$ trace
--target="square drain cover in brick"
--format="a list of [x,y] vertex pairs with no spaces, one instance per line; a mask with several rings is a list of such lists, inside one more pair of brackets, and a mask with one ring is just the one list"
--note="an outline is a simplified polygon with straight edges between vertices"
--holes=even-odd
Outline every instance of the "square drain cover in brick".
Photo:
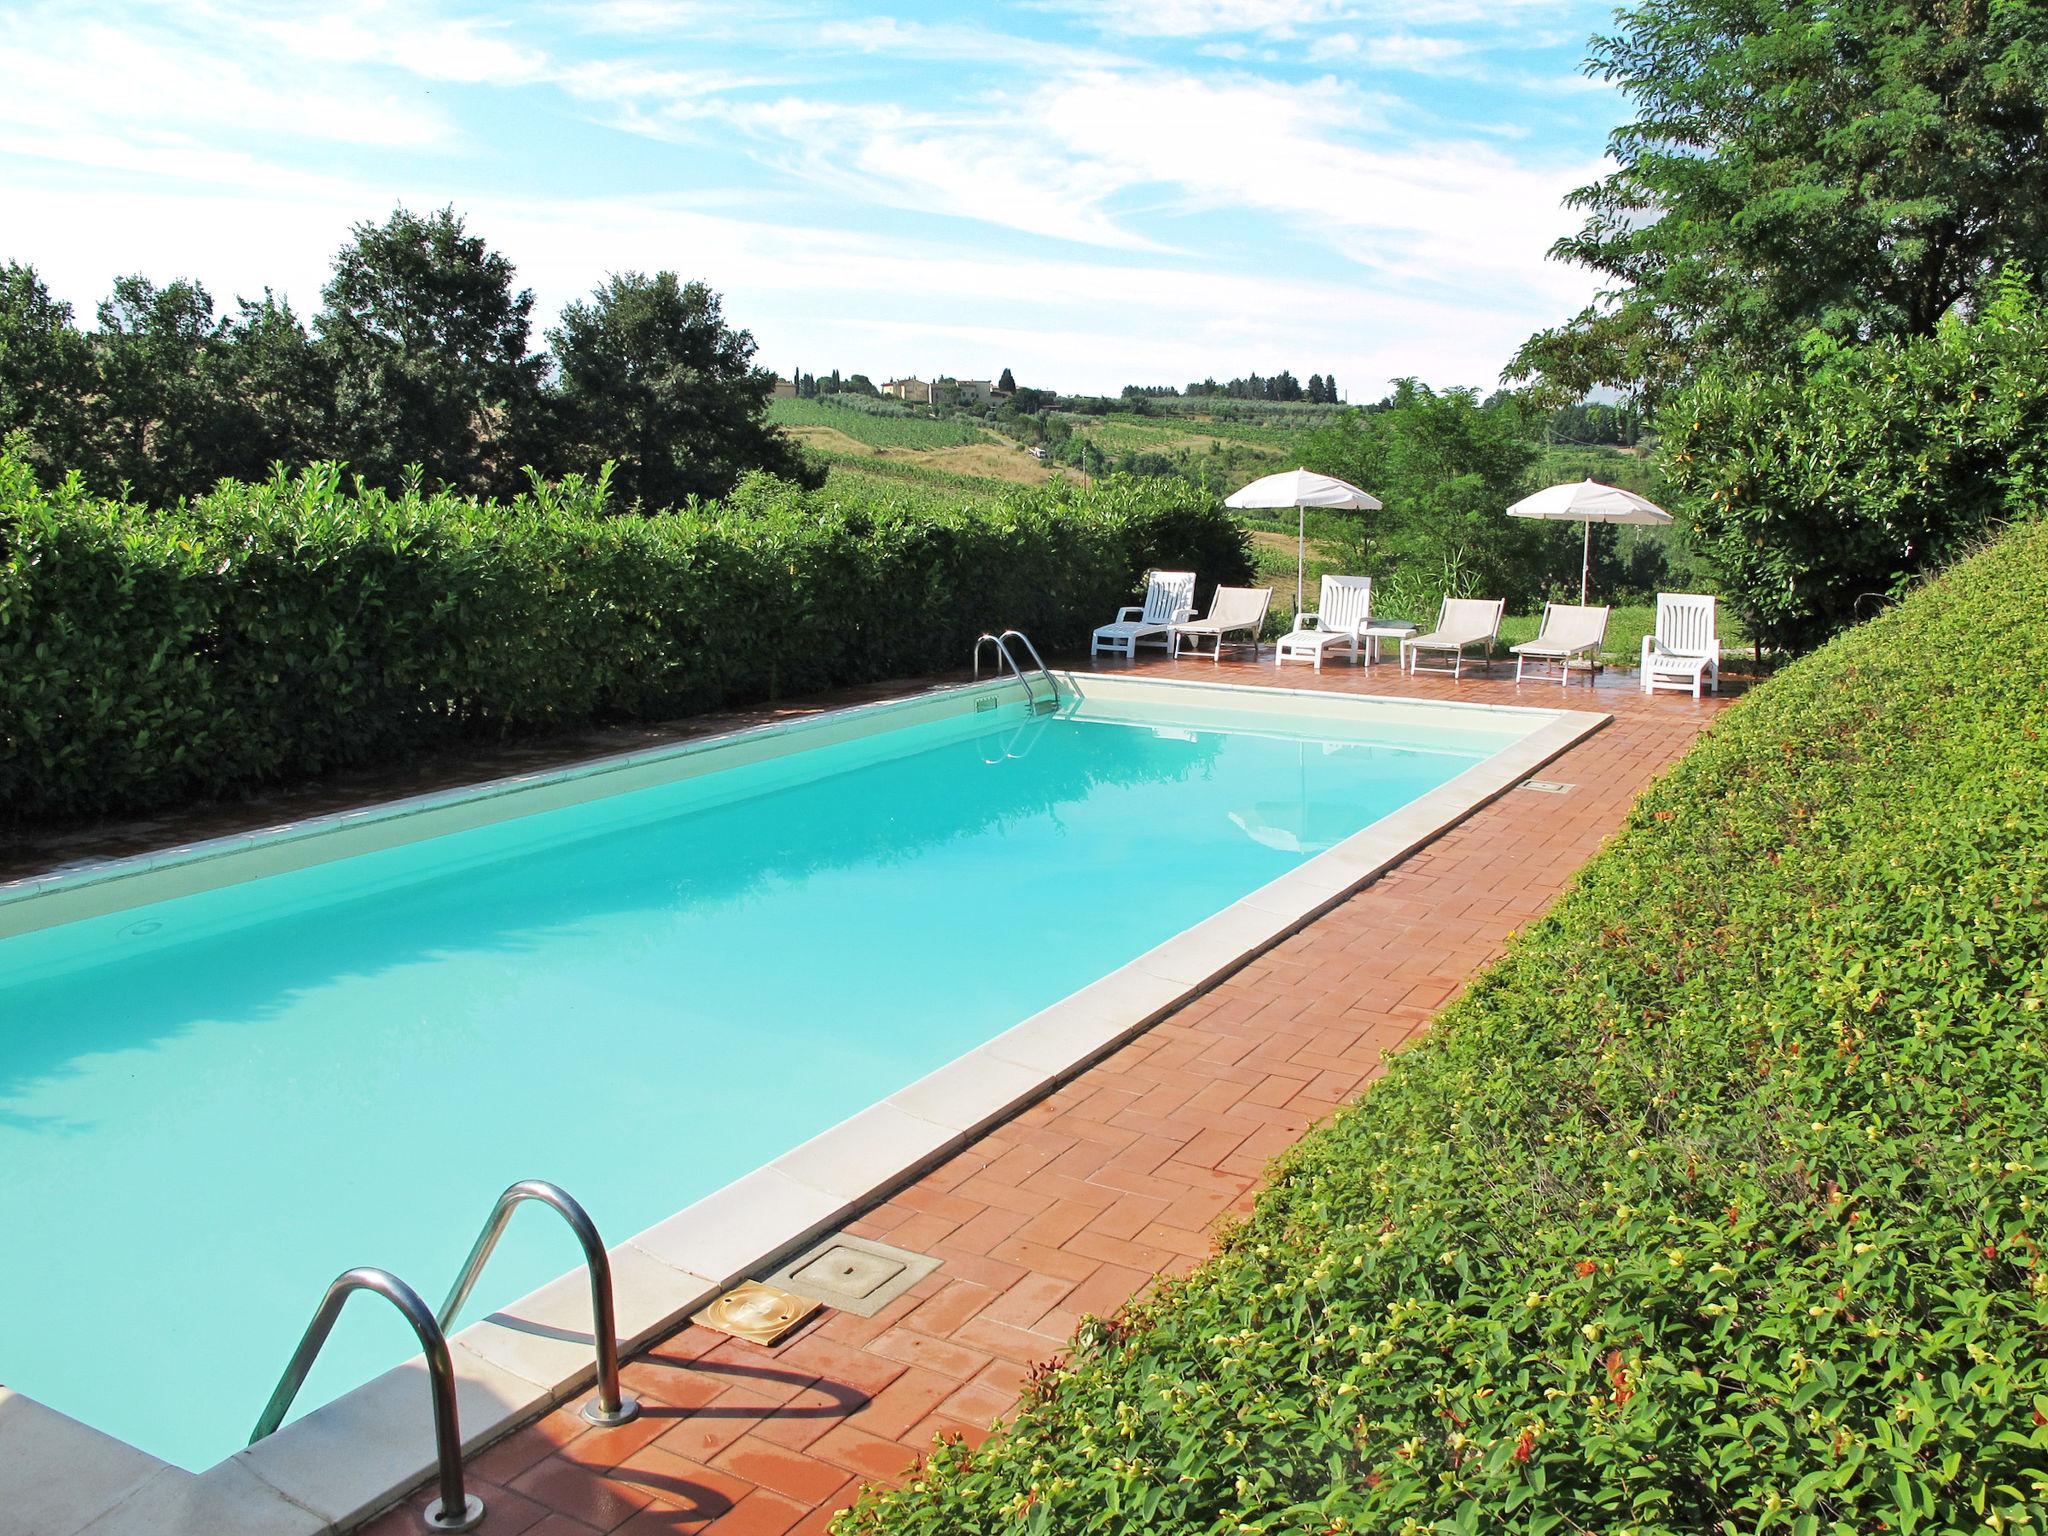
[[939,1266],[939,1260],[862,1238],[840,1235],[826,1239],[767,1278],[767,1283],[861,1316],[873,1316]]
[[824,1253],[790,1274],[791,1284],[808,1288],[819,1287],[857,1299],[866,1299],[888,1281],[903,1273],[907,1266],[901,1261],[872,1254],[836,1243]]
[[1524,781],[1520,787],[1527,790],[1543,793],[1561,794],[1570,792],[1576,787],[1569,783],[1531,778]]

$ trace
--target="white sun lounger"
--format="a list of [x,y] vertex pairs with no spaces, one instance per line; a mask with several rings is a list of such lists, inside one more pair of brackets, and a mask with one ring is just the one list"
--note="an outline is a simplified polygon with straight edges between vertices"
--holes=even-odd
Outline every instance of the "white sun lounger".
[[1562,687],[1568,684],[1573,658],[1583,657],[1589,687],[1593,685],[1595,668],[1608,626],[1610,609],[1606,606],[1589,606],[1549,603],[1545,607],[1537,635],[1530,641],[1510,647],[1516,658],[1516,682],[1522,682],[1526,665],[1556,666],[1556,677]]
[[[1504,610],[1504,600],[1459,599],[1447,597],[1442,602],[1435,629],[1426,634],[1405,638],[1402,642],[1402,659],[1408,673],[1437,672],[1459,677],[1467,646],[1485,644],[1488,653],[1480,659],[1490,671],[1490,648],[1497,636]],[[1423,655],[1448,656],[1451,665],[1422,666]]]
[[1695,699],[1701,696],[1703,682],[1710,691],[1718,692],[1718,663],[1720,651],[1716,621],[1716,598],[1710,595],[1658,593],[1655,634],[1643,637],[1640,682],[1644,693],[1653,693],[1658,687],[1687,689]]
[[1354,662],[1360,654],[1361,636],[1370,623],[1371,578],[1334,575],[1322,576],[1317,608],[1311,612],[1296,612],[1290,633],[1280,640],[1276,652],[1279,664],[1291,659],[1308,660],[1319,671],[1326,654],[1333,650],[1344,650]]
[[1155,571],[1149,576],[1143,605],[1122,607],[1115,621],[1094,630],[1091,643],[1091,656],[1106,652],[1133,658],[1138,643],[1156,644],[1171,651],[1173,629],[1191,619],[1195,575],[1190,572]]
[[[1251,643],[1256,660],[1272,595],[1271,588],[1243,588],[1218,586],[1208,612],[1203,618],[1176,625],[1173,631],[1170,652],[1177,659],[1186,645],[1194,655],[1208,654],[1213,661],[1218,661],[1227,636],[1245,631],[1247,639],[1229,643]],[[1205,637],[1210,639],[1212,648],[1206,653],[1201,650],[1199,641]]]

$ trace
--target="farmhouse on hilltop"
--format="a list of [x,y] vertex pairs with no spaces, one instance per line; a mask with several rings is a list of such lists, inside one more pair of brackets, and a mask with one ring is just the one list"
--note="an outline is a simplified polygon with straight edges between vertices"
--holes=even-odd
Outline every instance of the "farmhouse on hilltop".
[[986,406],[998,399],[1006,397],[1006,392],[997,390],[991,380],[961,379],[942,377],[931,383],[912,376],[888,381],[879,386],[883,395],[909,403],[925,404]]

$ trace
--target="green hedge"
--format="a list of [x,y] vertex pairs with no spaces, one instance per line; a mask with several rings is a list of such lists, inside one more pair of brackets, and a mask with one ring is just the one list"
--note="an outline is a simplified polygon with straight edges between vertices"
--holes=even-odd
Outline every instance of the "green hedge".
[[1621,835],[1361,1102],[1303,1140],[1221,1255],[1150,1303],[1082,1329],[1074,1361],[1039,1384],[1014,1427],[976,1452],[942,1451],[911,1486],[842,1518],[838,1530],[876,1536],[976,1532],[1832,1532],[2039,1531],[2048,1509],[2048,1288],[2038,1232],[2048,1194],[2048,625],[2048,527],[2028,526],[1757,689],[1639,801]]
[[1211,583],[1249,572],[1245,539],[1208,492],[1180,481],[1032,491],[941,511],[925,499],[799,491],[769,480],[744,484],[731,500],[648,519],[598,517],[596,488],[575,482],[502,506],[459,498],[356,492],[329,466],[265,485],[235,485],[166,513],[95,500],[74,486],[44,494],[21,463],[0,457],[0,806],[14,819],[140,810],[382,760],[467,734],[505,734],[599,721],[659,718],[868,680],[962,666],[980,629],[1021,626],[1046,650],[1075,644],[1128,598],[1150,565],[1196,568]]

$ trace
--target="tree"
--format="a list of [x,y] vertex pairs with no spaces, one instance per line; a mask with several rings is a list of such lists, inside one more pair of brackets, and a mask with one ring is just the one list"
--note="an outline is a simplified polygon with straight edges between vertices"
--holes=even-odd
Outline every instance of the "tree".
[[536,426],[544,361],[527,353],[532,292],[513,292],[513,264],[471,234],[450,207],[423,217],[400,207],[383,225],[359,224],[338,256],[314,327],[335,383],[336,452],[374,485],[397,486],[408,464],[419,463],[429,481],[472,493],[508,493],[518,487]]
[[1006,393],[1013,393],[1017,387],[1012,370],[1007,366],[1002,369],[996,388]]
[[1824,6],[1770,0],[1642,0],[1593,43],[1589,72],[1621,86],[1637,115],[1609,139],[1617,170],[1570,197],[1588,219],[1551,254],[1595,271],[1609,286],[1570,323],[1530,338],[1513,361],[1512,377],[1541,379],[1551,395],[1571,400],[1602,384],[1657,397],[1709,356],[1774,367],[1814,328],[1842,340],[1930,335],[1943,316],[1971,302],[2002,263],[2020,261],[2037,275],[2048,270],[2048,6],[1999,0],[1846,0]]
[[1337,532],[1357,542],[1349,558],[1380,579],[1390,612],[1413,608],[1415,617],[1427,617],[1438,594],[1498,596],[1521,602],[1534,595],[1540,579],[1543,530],[1502,513],[1521,493],[1536,454],[1514,406],[1482,406],[1476,390],[1435,390],[1413,379],[1402,379],[1379,411],[1348,413],[1298,440],[1302,466],[1349,480],[1382,500],[1385,510],[1340,519]]
[[1659,458],[1696,551],[1715,569],[1719,588],[1756,640],[1774,646],[1806,648],[1872,612],[2009,520],[2037,516],[2048,491],[2048,312],[2027,281],[2014,275],[1975,318],[1952,317],[1929,338],[1889,337],[1862,347],[1815,339],[1794,368],[1767,375],[1711,364],[1670,401],[1659,418]]
[[71,306],[54,299],[32,266],[10,262],[0,265],[0,438],[48,484],[83,462],[89,433],[85,399],[91,387],[91,360],[88,342],[73,325]]
[[208,490],[220,476],[219,461],[230,432],[220,400],[205,375],[206,358],[220,331],[213,299],[199,283],[180,279],[161,287],[138,275],[117,279],[111,296],[99,306],[97,328],[91,339],[95,378],[97,431],[88,474],[108,489],[124,484],[145,504],[161,505]]
[[750,365],[756,348],[750,333],[726,326],[719,297],[701,282],[683,283],[666,270],[651,277],[631,272],[616,276],[596,290],[590,302],[567,305],[559,326],[548,333],[559,371],[558,395],[565,429],[585,465],[617,460],[614,483],[623,499],[651,510],[677,505],[691,496],[724,496],[747,471],[762,470],[815,487],[823,478],[792,440],[765,419],[774,375]]
[[1317,404],[1325,403],[1324,382],[1321,373],[1313,373],[1310,378],[1306,387],[1306,398],[1309,403]]
[[201,362],[205,385],[216,398],[225,431],[215,446],[212,474],[246,480],[262,479],[276,463],[295,469],[332,454],[334,383],[327,360],[289,305],[266,289],[261,301],[238,300],[237,312],[224,320]]

